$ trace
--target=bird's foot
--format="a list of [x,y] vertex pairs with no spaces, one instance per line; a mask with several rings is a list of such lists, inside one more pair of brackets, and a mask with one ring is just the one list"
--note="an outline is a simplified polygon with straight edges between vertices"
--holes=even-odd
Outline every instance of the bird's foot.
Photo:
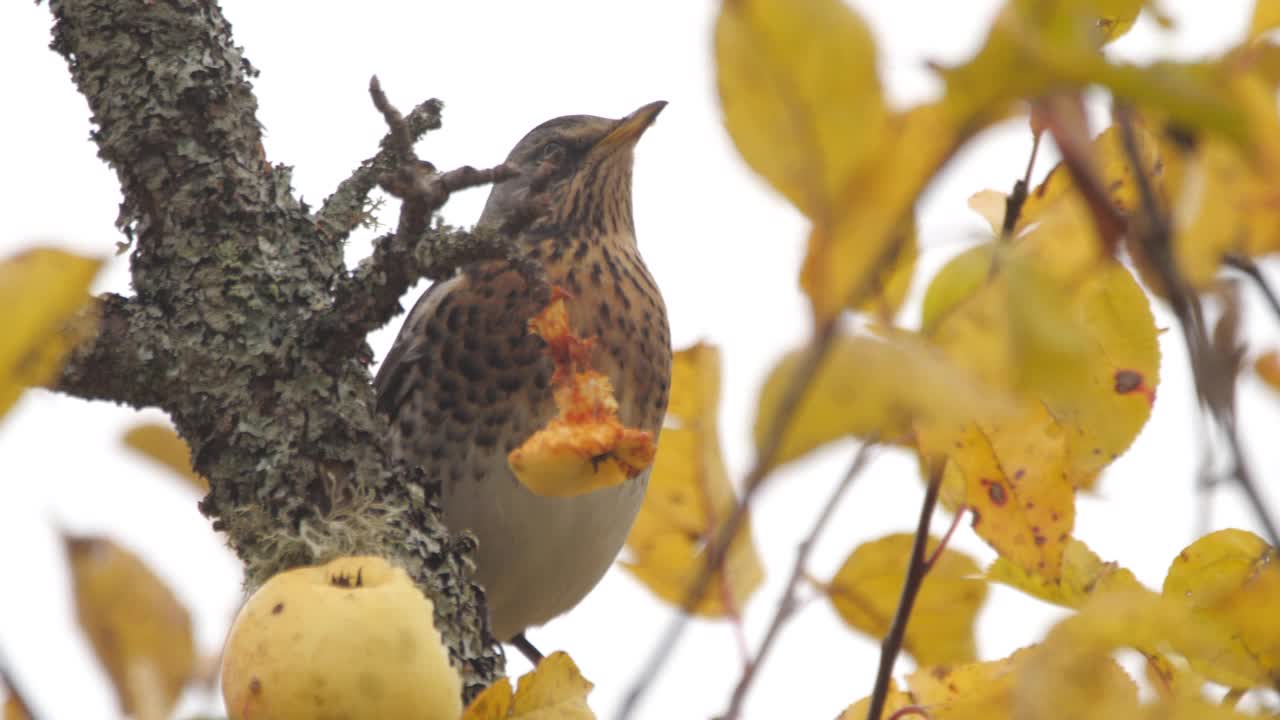
[[510,643],[518,649],[532,664],[536,666],[544,659],[544,655],[529,641],[522,631],[510,639]]

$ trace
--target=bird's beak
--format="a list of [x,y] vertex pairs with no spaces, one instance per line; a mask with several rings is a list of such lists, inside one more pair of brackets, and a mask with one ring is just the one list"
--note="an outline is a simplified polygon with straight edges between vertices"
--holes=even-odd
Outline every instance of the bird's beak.
[[657,101],[644,105],[618,121],[614,127],[599,144],[609,147],[617,147],[634,144],[653,122],[667,104],[667,101]]

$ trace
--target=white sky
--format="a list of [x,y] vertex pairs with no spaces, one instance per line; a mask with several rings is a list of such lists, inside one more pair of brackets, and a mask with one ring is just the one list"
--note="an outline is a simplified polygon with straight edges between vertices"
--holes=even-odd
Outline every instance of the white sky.
[[[706,338],[724,350],[722,433],[729,469],[739,477],[751,461],[750,433],[756,390],[777,355],[802,341],[810,327],[796,278],[805,238],[803,220],[745,168],[720,125],[711,58],[712,2],[461,2],[269,3],[229,0],[223,3],[239,44],[262,74],[255,82],[269,160],[295,165],[294,186],[314,207],[373,150],[386,129],[366,96],[368,77],[375,72],[401,109],[433,95],[446,100],[445,126],[419,145],[419,153],[440,167],[496,164],[527,129],[550,117],[574,112],[618,116],[657,98],[672,103],[639,147],[635,181],[637,226],[642,249],[667,298],[676,347]],[[215,652],[239,600],[239,567],[194,507],[197,497],[157,468],[120,450],[117,438],[130,423],[159,416],[32,391],[0,427],[0,535],[6,578],[0,612],[0,648],[42,718],[105,718],[117,716],[110,690],[75,628],[57,527],[110,535],[141,554],[175,589],[194,614],[203,651]],[[115,179],[88,140],[88,112],[60,57],[49,51],[49,9],[27,2],[0,4],[0,96],[6,99],[0,143],[0,207],[5,208],[0,258],[38,241],[108,256],[119,236],[113,229],[119,195]],[[1198,429],[1180,335],[1172,331],[1163,337],[1164,378],[1153,418],[1133,449],[1108,471],[1098,498],[1081,498],[1076,533],[1106,559],[1118,560],[1158,588],[1170,559],[1196,535]],[[746,717],[830,717],[870,690],[877,655],[875,642],[846,630],[826,603],[813,603],[793,621],[758,679]],[[543,650],[568,649],[596,687],[590,703],[602,717],[610,717],[671,612],[622,571],[614,571],[575,612],[530,635]],[[894,103],[917,102],[941,90],[922,62],[960,62],[979,45],[996,3],[905,0],[889,3],[857,2],[880,38],[882,74]],[[986,224],[964,205],[970,193],[989,187],[1006,191],[1023,168],[1030,142],[1023,123],[1013,122],[983,135],[929,191],[920,209],[925,274],[979,237]],[[770,576],[745,613],[753,646],[767,625],[798,541],[852,453],[852,444],[841,444],[779,473],[760,498],[754,527]],[[858,542],[913,528],[921,492],[912,459],[886,455],[856,485],[815,555],[812,571],[827,578]],[[639,717],[710,717],[723,710],[741,668],[733,633],[725,623],[697,623],[671,661]],[[1245,27],[1251,2],[1166,0],[1180,31],[1163,34],[1145,20],[1114,49],[1128,58],[1191,57],[1226,47]],[[979,626],[981,654],[994,659],[1038,638],[1057,611],[1010,591],[994,587]],[[1280,478],[1280,456],[1265,445],[1280,425],[1280,403],[1251,379],[1242,387],[1241,413],[1259,478]],[[1247,326],[1256,348],[1280,342],[1277,324],[1249,291]],[[1215,499],[1212,527],[1253,525],[1234,489]],[[473,223],[487,191],[461,193],[444,210],[451,223]],[[127,292],[127,261],[111,260],[96,289]],[[965,528],[954,543],[986,562],[994,555]],[[182,713],[220,711],[217,696],[192,694]],[[370,338],[378,357],[386,352],[400,320]],[[350,261],[368,254],[370,232],[350,242]],[[919,306],[913,301],[902,317],[914,325]],[[517,654],[509,665],[515,675],[528,668]],[[1280,485],[1267,489],[1273,506],[1280,506]],[[1161,326],[1174,327],[1167,311],[1156,309]],[[383,221],[394,225],[394,206],[389,203]]]

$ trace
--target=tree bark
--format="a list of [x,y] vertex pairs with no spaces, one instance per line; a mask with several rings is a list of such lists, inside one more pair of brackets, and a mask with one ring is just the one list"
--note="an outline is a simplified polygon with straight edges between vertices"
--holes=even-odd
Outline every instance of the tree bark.
[[[385,421],[375,415],[365,334],[400,311],[399,298],[419,276],[447,274],[465,254],[469,232],[429,224],[410,239],[394,234],[379,240],[374,255],[352,274],[343,266],[343,240],[362,218],[366,196],[393,158],[382,152],[356,171],[315,214],[292,195],[289,168],[265,159],[250,80],[256,72],[233,42],[230,26],[213,0],[50,0],[55,20],[53,48],[67,59],[74,81],[91,108],[99,154],[117,173],[124,195],[118,225],[134,243],[130,262],[134,296],[105,295],[96,304],[103,319],[98,338],[75,351],[56,387],[79,397],[163,408],[192,449],[194,468],[210,480],[211,492],[200,505],[243,561],[250,590],[281,569],[349,554],[379,554],[404,567],[435,603],[435,619],[472,695],[502,673],[502,662],[485,628],[482,595],[468,579],[472,540],[450,537],[439,519],[432,472],[397,465],[388,458]],[[439,123],[439,102],[420,105],[406,120],[414,139]]]

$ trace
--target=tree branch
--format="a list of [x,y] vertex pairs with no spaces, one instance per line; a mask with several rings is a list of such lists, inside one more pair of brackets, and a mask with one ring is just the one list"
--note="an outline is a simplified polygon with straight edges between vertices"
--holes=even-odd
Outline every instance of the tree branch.
[[50,0],[55,19],[53,47],[66,58],[74,81],[91,108],[99,152],[117,173],[124,195],[119,224],[136,240],[130,262],[136,298],[104,298],[104,328],[96,341],[76,352],[58,387],[80,395],[164,406],[192,450],[194,468],[210,480],[211,492],[200,504],[244,563],[249,589],[285,568],[352,554],[377,554],[404,568],[435,604],[435,620],[471,696],[501,673],[502,663],[487,633],[482,596],[468,578],[470,542],[451,540],[434,505],[433,468],[409,468],[390,460],[386,423],[374,414],[373,392],[362,356],[342,346],[315,342],[311,334],[335,305],[335,279],[347,277],[340,243],[333,238],[367,178],[357,177],[332,207],[325,228],[291,194],[288,168],[266,162],[249,79],[252,73],[216,3],[193,0]]
[[932,458],[928,461],[929,469],[929,479],[912,548],[911,556],[898,606],[888,633],[881,644],[881,655],[874,687],[870,699],[867,720],[880,720],[888,694],[893,670],[905,636],[905,631],[917,596],[924,579],[936,556],[926,559],[930,523],[939,494],[945,461],[940,458]]
[[[841,319],[838,312],[820,323],[783,391],[773,419],[757,452],[756,460],[744,479],[742,496],[713,536],[707,542],[705,559],[685,595],[681,610],[668,624],[626,695],[618,715],[620,720],[629,718],[653,682],[666,659],[674,650],[687,625],[690,614],[707,592],[716,573],[723,565],[731,543],[745,522],[750,503],[773,469],[785,435],[837,335]],[[852,288],[844,306],[855,307],[872,291],[885,269],[893,263],[904,244],[904,238],[888,244],[881,254]]]
[[1280,545],[1280,530],[1256,484],[1239,438],[1235,404],[1236,360],[1214,346],[1208,336],[1200,300],[1188,286],[1178,267],[1173,254],[1173,228],[1167,212],[1163,209],[1142,163],[1130,109],[1122,106],[1115,113],[1126,157],[1131,165],[1141,200],[1143,222],[1131,229],[1160,278],[1172,309],[1179,322],[1190,359],[1197,392],[1201,402],[1223,430],[1233,459],[1233,474],[1253,509],[1255,517],[1273,546]]
[[439,174],[430,163],[418,159],[412,148],[413,127],[388,100],[375,77],[370,82],[370,95],[390,128],[377,161],[386,170],[376,179],[387,192],[403,201],[396,232],[375,239],[373,253],[334,285],[332,309],[320,317],[315,334],[333,353],[354,354],[368,335],[402,310],[398,299],[421,277],[436,280],[447,278],[463,265],[486,260],[507,260],[521,272],[536,291],[546,291],[547,283],[541,265],[528,260],[512,237],[520,228],[481,228],[470,232],[444,225],[431,226],[431,217],[456,191],[511,179],[518,171],[505,163],[485,170],[466,166]]
[[105,294],[98,297],[72,323],[66,334],[78,338],[82,337],[82,323],[97,322],[97,334],[81,343],[70,354],[60,374],[51,384],[50,389],[89,400],[104,400],[127,405],[136,408],[163,407],[173,380],[165,373],[161,347],[164,318],[140,311],[136,301],[114,294]]
[[869,461],[874,444],[868,441],[861,445],[852,463],[829,497],[807,535],[798,547],[791,574],[780,598],[773,617],[754,659],[749,660],[732,694],[729,707],[720,720],[734,720],[739,716],[748,691],[766,657],[772,649],[783,625],[791,618],[797,607],[795,593],[802,578],[806,575],[809,558],[815,544],[833,515],[842,498]]
[[[362,163],[325,201],[316,215],[317,224],[331,240],[342,240],[365,221],[367,213],[365,208],[368,196],[382,176],[394,170],[402,159],[401,139],[397,138],[397,131],[389,131],[381,142],[379,152]],[[408,136],[410,146],[429,131],[441,127],[442,101],[433,98],[418,105],[403,120],[404,131]]]

